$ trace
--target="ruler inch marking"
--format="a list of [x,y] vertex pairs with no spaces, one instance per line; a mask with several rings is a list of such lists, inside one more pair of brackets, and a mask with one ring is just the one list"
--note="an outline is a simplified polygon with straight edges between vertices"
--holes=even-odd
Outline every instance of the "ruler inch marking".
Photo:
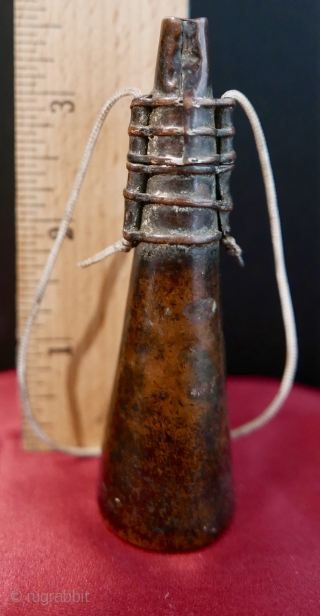
[[[28,24],[24,25],[20,24],[16,24],[15,28],[16,28],[17,31],[19,29],[23,31],[23,30],[28,32],[33,29],[43,29],[41,28],[48,29],[61,29],[62,27],[61,25],[57,24]],[[31,37],[32,33],[30,33]]]
[[25,92],[24,95],[27,96],[33,95],[42,96],[68,96],[75,96],[75,92],[69,91],[40,91],[36,92]]
[[[15,83],[17,258],[17,339],[21,337],[45,263],[63,216],[63,209],[69,198],[86,143],[102,106],[115,90],[132,85],[146,92],[152,91],[161,19],[169,13],[187,17],[187,0],[141,0],[138,4],[124,0],[71,0],[14,0],[15,16]],[[77,268],[76,262],[114,242],[121,233],[123,214],[122,191],[126,181],[127,128],[130,116],[130,97],[113,109],[97,145],[70,226],[71,232],[66,238],[49,280],[45,298],[34,323],[27,360],[27,378],[31,406],[38,423],[56,442],[70,445],[99,444],[102,438],[100,417],[107,411],[112,389],[122,328],[132,256],[117,255],[112,261],[87,271]],[[24,445],[27,450],[47,449],[24,420]]]

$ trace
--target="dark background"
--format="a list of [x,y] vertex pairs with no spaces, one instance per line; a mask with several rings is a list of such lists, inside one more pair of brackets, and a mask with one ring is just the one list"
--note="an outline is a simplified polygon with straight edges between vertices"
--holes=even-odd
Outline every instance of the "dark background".
[[[242,90],[251,100],[260,116],[268,142],[278,193],[288,272],[296,314],[300,352],[297,381],[320,387],[320,211],[318,173],[319,149],[319,44],[320,20],[317,0],[269,0],[265,3],[254,0],[225,0],[219,3],[208,0],[192,0],[191,17],[205,16],[209,19],[212,85],[215,97],[232,88]],[[285,355],[284,335],[275,278],[268,220],[263,185],[251,130],[242,111],[236,108],[234,119],[236,130],[235,147],[238,157],[231,183],[234,205],[231,221],[233,234],[243,249],[246,266],[243,270],[231,259],[222,256],[222,285],[225,332],[229,373],[281,376]],[[0,370],[14,367],[15,349],[14,289],[15,285],[14,209],[13,88],[13,0],[0,0],[0,297]]]

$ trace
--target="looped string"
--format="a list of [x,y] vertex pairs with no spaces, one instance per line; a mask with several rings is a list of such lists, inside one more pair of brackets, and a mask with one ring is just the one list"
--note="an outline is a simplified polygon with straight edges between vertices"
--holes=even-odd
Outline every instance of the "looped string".
[[270,224],[271,237],[274,255],[275,270],[280,300],[286,340],[286,361],[284,371],[278,392],[266,409],[256,418],[232,430],[231,435],[233,439],[248,434],[264,425],[277,413],[291,390],[295,375],[298,357],[298,345],[294,313],[285,263],[280,219],[274,179],[267,145],[263,130],[258,116],[253,106],[246,96],[237,90],[230,90],[223,94],[222,98],[232,98],[239,102],[248,117],[253,133],[259,157],[265,188]]
[[[241,93],[235,90],[229,90],[222,97],[232,97],[240,103],[247,115],[252,127],[258,151],[266,192],[276,273],[286,337],[287,355],[285,369],[278,393],[265,411],[253,420],[231,431],[232,439],[248,434],[265,424],[276,414],[292,387],[297,363],[297,339],[293,309],[284,260],[281,229],[274,180],[268,151],[263,131],[258,116],[248,99]],[[79,456],[96,456],[101,454],[101,447],[80,447],[64,446],[57,443],[44,432],[33,414],[29,398],[26,376],[26,360],[31,331],[63,241],[66,235],[94,148],[104,122],[110,110],[116,102],[125,96],[139,97],[143,94],[137,88],[127,88],[118,91],[105,103],[90,135],[58,233],[49,255],[39,283],[35,298],[20,341],[17,360],[17,369],[22,401],[26,416],[36,435],[52,449]],[[116,252],[129,252],[133,246],[130,242],[122,238],[94,256],[79,263],[82,268],[101,261]],[[222,240],[229,254],[238,258],[239,262],[243,264],[241,249],[232,236],[227,236]]]
[[[138,97],[142,95],[141,91],[136,88],[126,88],[118,91],[106,101],[93,128],[85,149],[70,197],[67,203],[63,217],[55,240],[40,279],[32,307],[24,328],[19,345],[17,359],[17,368],[18,378],[25,415],[35,433],[42,441],[55,450],[79,456],[95,456],[100,455],[101,451],[100,447],[76,447],[59,445],[45,433],[34,416],[30,402],[26,374],[26,361],[30,337],[34,322],[38,312],[54,266],[62,244],[67,232],[74,210],[96,143],[107,115],[117,101],[126,96]],[[109,255],[120,249],[117,242],[106,251]]]

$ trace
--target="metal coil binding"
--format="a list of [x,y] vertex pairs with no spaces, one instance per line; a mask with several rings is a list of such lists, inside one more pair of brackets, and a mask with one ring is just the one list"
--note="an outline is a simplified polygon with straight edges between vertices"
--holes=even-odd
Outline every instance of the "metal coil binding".
[[[124,238],[136,244],[140,241],[189,244],[216,241],[229,233],[228,215],[233,206],[229,188],[229,180],[236,156],[232,146],[234,131],[231,115],[235,103],[234,99],[217,99],[206,97],[167,97],[154,95],[135,98],[131,104],[131,120],[128,131],[130,142],[127,160],[128,178],[127,186],[124,191],[125,205]],[[164,213],[163,207],[169,207],[174,210],[171,216],[171,229],[169,215]],[[165,225],[160,224],[165,215]]]

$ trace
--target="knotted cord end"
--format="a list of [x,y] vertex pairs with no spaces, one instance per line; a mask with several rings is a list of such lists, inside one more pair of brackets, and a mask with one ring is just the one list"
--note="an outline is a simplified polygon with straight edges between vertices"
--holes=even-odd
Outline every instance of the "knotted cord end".
[[243,267],[245,266],[244,261],[242,257],[242,251],[241,247],[237,244],[235,238],[231,236],[228,235],[224,237],[221,240],[224,245],[229,256],[234,257],[237,259],[239,264]]
[[113,254],[117,252],[129,252],[133,246],[131,242],[123,238],[113,244],[102,251],[91,257],[77,264],[79,268],[80,267],[84,268],[101,261],[107,258]]

